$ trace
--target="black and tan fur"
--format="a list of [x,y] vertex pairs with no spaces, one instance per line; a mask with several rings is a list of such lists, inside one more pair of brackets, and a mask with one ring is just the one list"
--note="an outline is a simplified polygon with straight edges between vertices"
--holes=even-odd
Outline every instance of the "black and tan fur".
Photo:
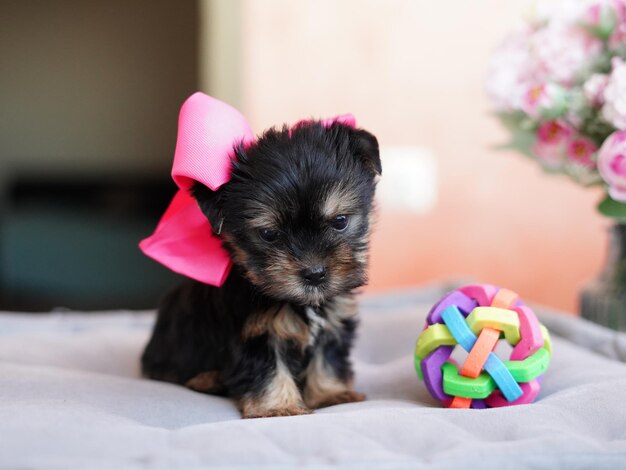
[[143,372],[150,378],[184,384],[193,390],[230,396],[236,399],[244,417],[280,416],[310,413],[313,408],[362,400],[365,396],[351,389],[353,374],[349,356],[357,324],[354,291],[366,282],[371,212],[376,181],[381,169],[377,140],[366,131],[336,123],[327,128],[318,122],[308,122],[294,128],[270,129],[250,147],[236,147],[231,180],[214,193],[198,183],[192,191],[200,207],[233,259],[234,268],[221,288],[190,281],[170,293],[162,303],[152,337],[142,357]]

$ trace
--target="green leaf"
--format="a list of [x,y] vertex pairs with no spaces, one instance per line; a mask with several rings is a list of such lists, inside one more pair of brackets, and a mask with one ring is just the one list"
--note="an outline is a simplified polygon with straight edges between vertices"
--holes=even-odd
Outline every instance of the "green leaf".
[[626,203],[616,201],[607,195],[605,199],[601,201],[598,207],[599,212],[604,215],[611,218],[623,220],[626,220]]
[[506,129],[513,133],[517,131],[525,126],[525,121],[528,120],[528,116],[524,113],[520,111],[515,111],[509,112],[496,113],[496,115],[499,119]]
[[501,150],[514,150],[519,152],[527,156],[535,158],[532,149],[535,142],[535,134],[531,132],[518,131],[513,134],[510,142],[506,144],[495,147]]

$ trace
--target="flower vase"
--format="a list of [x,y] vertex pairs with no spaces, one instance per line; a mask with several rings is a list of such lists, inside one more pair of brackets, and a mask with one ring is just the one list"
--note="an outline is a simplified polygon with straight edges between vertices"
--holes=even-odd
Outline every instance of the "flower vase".
[[611,229],[606,263],[599,277],[590,283],[582,290],[580,300],[582,317],[599,324],[620,331],[626,331],[626,224],[616,223]]

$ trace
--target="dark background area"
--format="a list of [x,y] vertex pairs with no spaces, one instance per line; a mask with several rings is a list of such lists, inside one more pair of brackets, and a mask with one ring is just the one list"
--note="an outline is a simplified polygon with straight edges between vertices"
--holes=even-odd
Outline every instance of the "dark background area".
[[176,188],[168,175],[175,145],[178,110],[183,100],[198,88],[198,9],[195,1],[144,0],[95,2],[72,0],[39,1],[1,0],[0,5],[0,219],[0,310],[47,310],[58,307],[77,309],[148,308],[155,306],[160,295],[179,277],[141,254],[136,244],[151,233]]

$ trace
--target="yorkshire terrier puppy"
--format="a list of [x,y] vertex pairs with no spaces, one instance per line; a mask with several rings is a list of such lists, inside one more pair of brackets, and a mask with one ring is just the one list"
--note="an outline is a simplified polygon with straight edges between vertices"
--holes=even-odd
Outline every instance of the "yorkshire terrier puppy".
[[234,262],[234,266],[223,286],[218,288],[197,282],[188,282],[170,293],[161,304],[152,336],[142,356],[143,373],[150,378],[183,384],[194,390],[230,396],[236,400],[244,418],[306,414],[319,407],[364,400],[365,396],[352,389],[353,372],[349,356],[357,323],[354,290],[365,284],[372,208],[376,184],[381,167],[377,140],[371,133],[336,122],[329,126],[312,120],[292,128],[270,129],[249,147],[235,147],[231,180],[214,192],[199,183],[193,188],[193,195]]

